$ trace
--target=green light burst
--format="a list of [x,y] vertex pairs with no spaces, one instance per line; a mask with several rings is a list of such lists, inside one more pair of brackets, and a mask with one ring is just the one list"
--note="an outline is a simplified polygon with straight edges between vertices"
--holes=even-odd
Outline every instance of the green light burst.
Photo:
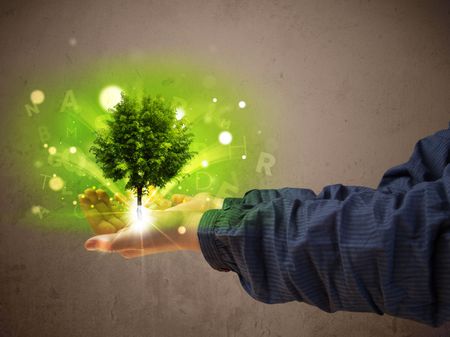
[[[265,141],[274,122],[268,119],[270,115],[264,102],[247,87],[243,87],[234,83],[232,72],[186,60],[180,61],[165,57],[142,58],[136,59],[101,60],[73,71],[56,70],[49,76],[38,76],[30,81],[36,88],[20,96],[20,117],[14,129],[20,140],[19,147],[27,148],[26,163],[22,163],[24,180],[33,199],[26,216],[25,223],[50,229],[91,231],[75,201],[85,188],[93,186],[104,189],[111,195],[117,192],[124,192],[125,181],[114,182],[104,178],[89,149],[95,136],[95,131],[103,127],[110,111],[104,110],[105,97],[100,99],[101,92],[105,87],[115,86],[135,95],[150,94],[160,94],[176,103],[179,109],[176,116],[189,119],[195,137],[192,149],[199,153],[185,166],[182,174],[168,184],[160,192],[168,198],[175,193],[195,194],[204,191],[223,197],[240,197],[247,189],[260,187],[264,174],[255,171],[260,152],[265,150]],[[225,130],[232,135],[231,144],[224,144],[219,139],[219,134]],[[56,181],[55,177],[63,181],[63,187]]]

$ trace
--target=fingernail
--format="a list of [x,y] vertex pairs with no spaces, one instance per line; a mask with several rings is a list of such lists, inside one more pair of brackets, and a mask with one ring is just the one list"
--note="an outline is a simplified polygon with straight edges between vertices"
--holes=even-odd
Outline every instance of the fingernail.
[[96,250],[97,244],[97,240],[87,240],[85,244],[85,248],[90,251]]

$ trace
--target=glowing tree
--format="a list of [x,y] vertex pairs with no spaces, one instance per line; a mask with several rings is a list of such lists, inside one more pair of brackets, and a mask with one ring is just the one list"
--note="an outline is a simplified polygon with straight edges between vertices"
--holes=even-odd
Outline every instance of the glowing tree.
[[142,202],[142,195],[146,193],[149,186],[162,187],[173,178],[178,175],[183,167],[197,152],[190,151],[189,147],[193,139],[193,135],[189,130],[189,123],[176,114],[175,107],[165,101],[163,97],[147,95],[140,100],[129,96],[122,93],[122,99],[113,109],[111,119],[107,121],[107,127],[98,132],[90,151],[94,154],[98,163],[102,169],[105,177],[115,181],[126,178],[127,182],[125,188],[134,191],[137,196],[138,213]]

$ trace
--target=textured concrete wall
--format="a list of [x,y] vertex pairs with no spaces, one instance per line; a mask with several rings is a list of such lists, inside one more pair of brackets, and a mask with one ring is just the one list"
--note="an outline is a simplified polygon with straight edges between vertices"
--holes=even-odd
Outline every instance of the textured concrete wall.
[[[450,6],[448,1],[337,1],[216,1],[151,1],[99,0],[95,1],[43,0],[2,3],[0,15],[0,126],[5,130],[17,117],[8,107],[12,104],[10,83],[28,92],[27,75],[52,66],[73,69],[95,57],[158,50],[173,54],[187,52],[194,57],[206,59],[221,68],[236,67],[244,70],[236,82],[254,84],[262,90],[272,92],[281,121],[274,133],[278,143],[276,166],[265,187],[308,187],[318,191],[325,185],[336,183],[375,186],[386,169],[407,159],[416,140],[447,126],[450,115]],[[450,324],[436,330],[410,321],[371,314],[341,312],[330,315],[303,303],[268,305],[255,302],[242,290],[235,274],[218,272],[210,268],[200,255],[192,253],[171,253],[127,261],[118,256],[101,255],[85,252],[82,244],[87,237],[79,234],[52,233],[17,225],[27,190],[22,185],[14,167],[27,163],[10,162],[10,156],[21,157],[21,151],[6,143],[0,160],[3,192],[0,219],[0,336],[256,336],[345,336],[350,337],[389,336],[450,336]],[[67,40],[74,35],[79,44],[68,52]]]

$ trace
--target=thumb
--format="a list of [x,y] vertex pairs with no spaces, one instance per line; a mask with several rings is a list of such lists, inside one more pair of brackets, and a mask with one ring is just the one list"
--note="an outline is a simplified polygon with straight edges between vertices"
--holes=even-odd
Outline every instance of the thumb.
[[100,251],[109,252],[111,251],[112,242],[113,242],[117,235],[118,234],[106,234],[102,235],[98,235],[91,238],[86,241],[84,245],[86,250],[90,251],[94,251],[96,250]]

